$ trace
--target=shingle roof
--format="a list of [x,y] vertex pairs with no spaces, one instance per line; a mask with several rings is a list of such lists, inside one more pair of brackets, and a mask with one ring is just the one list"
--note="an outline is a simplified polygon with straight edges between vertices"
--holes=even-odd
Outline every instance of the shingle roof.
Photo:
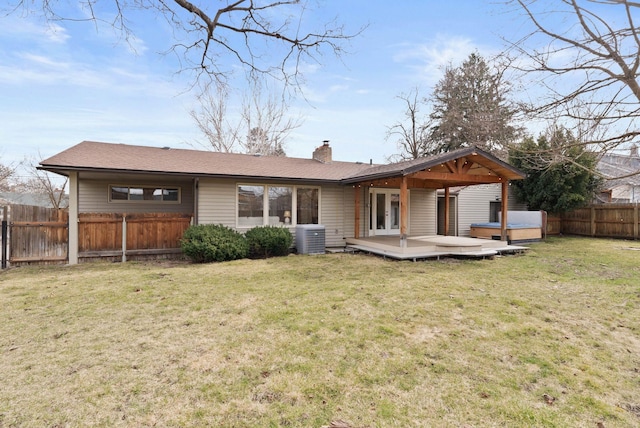
[[94,171],[164,173],[185,175],[293,179],[329,181],[339,181],[345,177],[349,177],[372,167],[367,164],[348,162],[338,162],[324,163],[311,159],[224,153],[182,149],[163,148],[84,141],[40,163],[41,168],[61,173],[72,170],[89,170]]
[[236,177],[250,178],[338,182],[347,184],[387,177],[399,177],[436,167],[442,168],[444,163],[465,157],[472,159],[477,168],[490,171],[509,179],[519,179],[524,177],[523,173],[492,155],[475,148],[465,148],[435,156],[406,161],[385,165],[373,165],[356,162],[340,162],[336,161],[325,163],[310,159],[239,154],[118,144],[84,141],[41,162],[41,168],[66,175],[70,171],[118,172],[155,173],[195,176]]
[[500,160],[496,157],[486,152],[474,147],[468,147],[437,155],[384,165],[373,166],[365,171],[360,172],[351,177],[346,178],[345,182],[349,183],[365,179],[370,180],[392,176],[405,176],[423,170],[436,167],[450,161],[465,157],[472,157],[474,162],[483,167],[509,179],[522,179],[526,175],[516,168]]

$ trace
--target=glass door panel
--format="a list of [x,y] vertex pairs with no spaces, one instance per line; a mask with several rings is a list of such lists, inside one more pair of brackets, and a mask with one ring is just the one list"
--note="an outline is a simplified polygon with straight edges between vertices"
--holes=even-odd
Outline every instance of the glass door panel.
[[383,231],[387,229],[386,224],[386,195],[383,193],[377,193],[376,196],[376,228],[375,226],[376,231]]
[[392,193],[388,195],[389,203],[389,210],[390,214],[389,223],[389,229],[394,230],[399,230],[400,226],[400,195],[397,193]]
[[400,229],[400,194],[395,190],[391,190],[373,189],[370,194],[370,209],[369,213],[370,225],[370,232],[371,236],[380,235],[398,234]]

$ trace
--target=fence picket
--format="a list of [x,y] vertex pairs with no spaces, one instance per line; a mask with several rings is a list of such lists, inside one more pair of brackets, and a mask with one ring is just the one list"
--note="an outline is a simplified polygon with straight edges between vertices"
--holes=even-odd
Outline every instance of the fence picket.
[[68,257],[68,214],[67,210],[25,205],[9,205],[9,264],[15,266],[34,263],[46,264],[66,262]]
[[[174,255],[180,255],[180,240],[184,232],[191,222],[191,215],[183,215],[171,213],[133,214],[109,213],[80,213],[78,219],[78,247],[80,259],[87,260],[98,258],[117,260],[138,256],[148,257]],[[68,262],[68,210],[61,210],[39,207],[19,205],[11,205],[8,210],[9,214],[8,226],[9,232],[9,261],[10,265],[64,263]],[[123,238],[123,220],[126,221],[127,228]],[[127,246],[123,254],[123,242]]]
[[613,238],[640,239],[639,233],[638,204],[597,204],[565,213],[560,216],[561,226],[561,233],[574,235]]

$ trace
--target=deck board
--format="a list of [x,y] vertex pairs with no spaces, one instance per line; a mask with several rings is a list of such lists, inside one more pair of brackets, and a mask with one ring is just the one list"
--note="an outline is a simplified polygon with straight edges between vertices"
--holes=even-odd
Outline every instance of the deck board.
[[400,260],[411,260],[446,257],[463,257],[478,258],[491,257],[503,253],[524,251],[528,247],[509,245],[506,241],[488,240],[472,238],[436,235],[432,236],[420,236],[408,237],[403,243],[399,236],[382,236],[354,239],[356,238],[347,238],[346,243],[348,248]]

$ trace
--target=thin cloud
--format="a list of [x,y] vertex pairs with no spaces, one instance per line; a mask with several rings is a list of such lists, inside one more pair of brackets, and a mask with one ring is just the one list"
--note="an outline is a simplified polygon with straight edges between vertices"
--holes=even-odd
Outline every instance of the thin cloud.
[[346,91],[350,89],[348,85],[340,84],[336,85],[333,85],[329,88],[330,92],[342,92]]
[[46,44],[66,44],[71,37],[66,28],[54,22],[45,24],[35,22],[27,18],[20,19],[22,20],[12,19],[5,19],[0,26],[0,36],[15,40],[22,42],[31,40]]
[[399,47],[399,51],[393,57],[394,62],[406,64],[409,69],[418,76],[419,80],[432,84],[436,82],[441,78],[443,69],[450,64],[458,64],[465,60],[472,51],[479,50],[478,46],[469,38],[458,36],[452,36],[438,35],[434,40],[419,44],[404,44]]
[[148,73],[144,70],[139,70],[128,68],[123,64],[116,67],[108,64],[93,64],[81,62],[63,61],[57,58],[29,52],[21,52],[16,54],[10,64],[0,66],[0,84],[5,83],[13,85],[31,85],[60,86],[67,85],[71,87],[90,88],[94,90],[98,88],[110,88],[110,94],[118,93],[173,97],[178,91],[174,85],[157,75]]
[[129,35],[126,41],[129,51],[137,55],[144,55],[148,49],[148,48],[144,40],[141,39],[132,35]]
[[55,23],[51,23],[43,30],[43,34],[47,39],[48,41],[53,43],[62,44],[66,43],[71,37],[65,28]]

